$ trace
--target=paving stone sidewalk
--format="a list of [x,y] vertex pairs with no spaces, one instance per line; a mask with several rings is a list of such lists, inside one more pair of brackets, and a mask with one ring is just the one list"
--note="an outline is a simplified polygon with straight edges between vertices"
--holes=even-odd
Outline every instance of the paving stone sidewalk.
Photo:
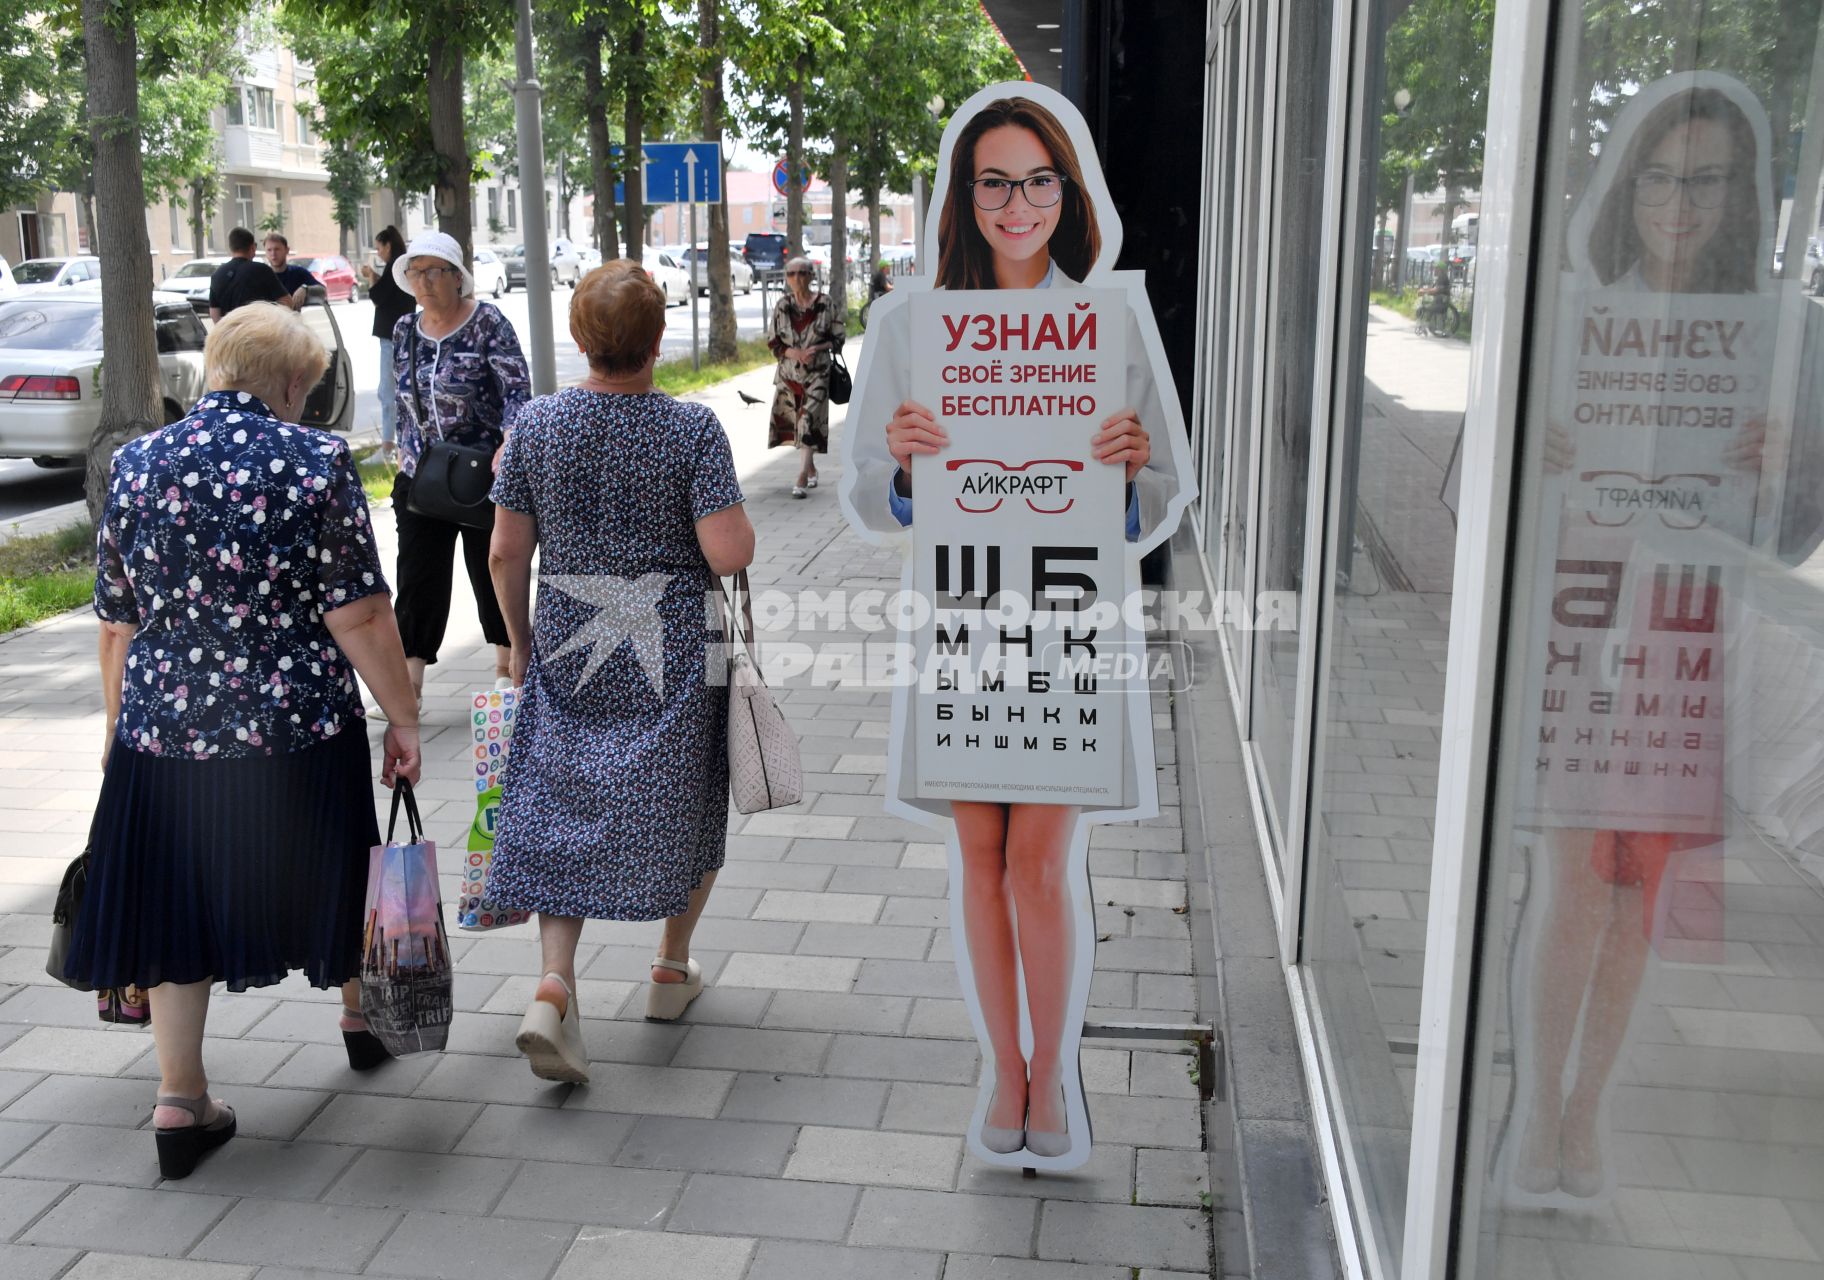
[[[0,640],[0,1276],[282,1280],[309,1274],[491,1280],[682,1277],[692,1280],[1132,1280],[1215,1274],[1201,1108],[1182,1053],[1095,1046],[1083,1052],[1097,1152],[1077,1174],[1031,1179],[980,1164],[962,1146],[981,1065],[951,964],[945,852],[931,832],[882,814],[888,693],[791,683],[782,691],[809,769],[806,801],[790,810],[731,819],[729,855],[696,941],[710,987],[678,1025],[645,1023],[641,988],[659,926],[590,921],[579,954],[579,1000],[594,1073],[589,1087],[553,1086],[532,1078],[511,1042],[540,961],[532,925],[482,936],[452,932],[457,1012],[447,1052],[399,1060],[365,1076],[348,1071],[336,1031],[334,995],[290,982],[213,1001],[206,1055],[215,1086],[239,1108],[241,1135],[181,1184],[160,1182],[148,1127],[156,1070],[149,1035],[97,1023],[92,1002],[43,974],[55,884],[84,839],[99,781],[101,717],[91,616],[79,613]],[[1155,715],[1164,814],[1146,825],[1096,829],[1091,860],[1100,940],[1091,1017],[1186,1022],[1196,1005],[1169,707],[1161,698]],[[759,537],[755,588],[893,588],[898,560],[855,539],[837,508],[840,438],[809,501],[788,498],[793,458],[764,450],[765,412],[735,395],[768,396],[770,369],[705,392],[728,428]],[[444,901],[454,900],[457,857],[472,813],[465,696],[488,683],[493,664],[460,583],[449,643],[426,688],[426,820],[444,855]],[[828,620],[764,635],[831,644],[873,638]],[[392,562],[390,514],[377,517]]]

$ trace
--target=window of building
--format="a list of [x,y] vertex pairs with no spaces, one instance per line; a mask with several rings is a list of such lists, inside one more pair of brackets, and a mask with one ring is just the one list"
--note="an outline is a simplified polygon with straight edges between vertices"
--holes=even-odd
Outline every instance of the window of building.
[[235,183],[235,225],[251,230],[254,228],[255,214],[254,188],[251,183]]
[[362,201],[357,208],[356,237],[359,243],[359,253],[365,254],[372,243],[376,233],[373,224],[373,215],[371,203]]
[[251,127],[277,132],[277,109],[273,89],[255,86],[248,86],[246,90],[247,108],[247,121]]
[[[1824,1009],[1817,1000],[1824,953],[1823,630],[1814,600],[1824,547],[1824,397],[1818,237],[1824,83],[1813,73],[1821,32],[1818,11],[1753,0],[1721,8],[1696,0],[1620,9],[1586,0],[1548,8],[1558,61],[1548,61],[1528,315],[1522,454],[1516,462],[1514,572],[1506,593],[1498,787],[1484,872],[1466,1170],[1459,1276],[1550,1274],[1562,1280],[1607,1280],[1623,1274],[1766,1277],[1816,1275],[1824,1262]],[[1691,341],[1698,332],[1731,335],[1728,344]],[[1745,37],[1737,21],[1778,37]]]
[[507,207],[507,227],[511,230],[517,229],[518,225],[517,202],[517,189],[509,188],[506,193]]
[[486,225],[492,228],[500,223],[501,204],[500,195],[500,189],[496,186],[488,186],[487,191],[487,220]]
[[314,137],[311,122],[311,108],[307,103],[295,109],[296,137],[299,145],[311,145],[314,141]]
[[244,87],[236,84],[229,91],[226,101],[227,124],[235,126],[245,124]]
[[170,244],[173,252],[188,252],[190,248],[190,231],[187,211],[184,205],[173,198],[168,204],[170,231]]

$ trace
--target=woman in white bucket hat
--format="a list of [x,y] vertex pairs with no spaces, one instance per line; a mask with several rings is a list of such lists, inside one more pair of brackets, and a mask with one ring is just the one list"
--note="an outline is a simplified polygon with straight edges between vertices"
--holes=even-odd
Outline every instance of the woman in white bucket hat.
[[395,605],[412,679],[421,696],[426,667],[436,661],[448,621],[456,544],[459,536],[485,639],[496,647],[496,675],[508,674],[509,636],[495,596],[487,562],[490,531],[462,526],[412,511],[409,495],[420,457],[431,444],[444,439],[466,447],[497,452],[531,391],[528,368],[511,322],[491,303],[474,299],[474,281],[457,240],[442,231],[424,231],[390,265],[397,282],[416,297],[422,310],[402,318],[395,327],[392,377],[397,388],[399,469],[392,496],[399,537]]

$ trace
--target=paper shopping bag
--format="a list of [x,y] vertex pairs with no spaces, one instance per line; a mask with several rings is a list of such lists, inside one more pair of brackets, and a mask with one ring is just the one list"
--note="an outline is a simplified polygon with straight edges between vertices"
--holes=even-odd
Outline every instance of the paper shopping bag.
[[[422,824],[409,784],[401,777],[396,784],[386,843],[371,850],[360,983],[363,1012],[370,1028],[393,1056],[444,1049],[453,1012],[453,981],[437,876],[435,843],[424,838]],[[408,843],[395,842],[396,826],[402,800],[408,813]]]
[[503,680],[493,689],[477,691],[471,698],[472,762],[477,801],[476,814],[469,833],[464,879],[457,908],[458,927],[470,931],[484,931],[526,922],[532,915],[527,910],[500,910],[487,895],[487,878],[491,864],[501,800],[501,791],[516,715],[522,692]]

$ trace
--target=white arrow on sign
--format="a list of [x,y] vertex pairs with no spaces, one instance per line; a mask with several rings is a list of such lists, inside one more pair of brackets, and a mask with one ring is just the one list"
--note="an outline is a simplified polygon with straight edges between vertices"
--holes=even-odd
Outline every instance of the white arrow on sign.
[[687,200],[693,204],[698,200],[696,177],[697,158],[693,148],[686,151],[683,158],[687,177]]

